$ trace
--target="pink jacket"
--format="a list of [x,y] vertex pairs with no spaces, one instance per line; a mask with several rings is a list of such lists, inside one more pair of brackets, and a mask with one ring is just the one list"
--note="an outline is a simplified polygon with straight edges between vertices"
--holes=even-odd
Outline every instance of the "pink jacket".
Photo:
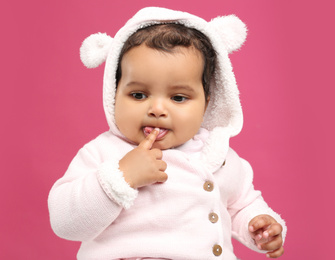
[[258,251],[248,232],[248,222],[255,216],[261,214],[270,214],[284,226],[284,238],[286,230],[284,221],[266,205],[259,191],[255,191],[252,183],[253,175],[250,165],[229,148],[224,159],[215,163],[204,161],[205,155],[201,153],[209,135],[208,131],[201,129],[200,133],[191,140],[178,148],[163,151],[163,159],[167,164],[168,180],[163,184],[156,184],[134,190],[127,185],[118,169],[118,160],[135,147],[109,132],[104,133],[83,147],[73,160],[64,176],[55,183],[49,195],[49,207],[52,228],[57,235],[63,238],[82,242],[77,259],[120,259],[138,257],[154,259],[220,259],[231,260],[236,259],[232,249],[231,236],[252,249]]

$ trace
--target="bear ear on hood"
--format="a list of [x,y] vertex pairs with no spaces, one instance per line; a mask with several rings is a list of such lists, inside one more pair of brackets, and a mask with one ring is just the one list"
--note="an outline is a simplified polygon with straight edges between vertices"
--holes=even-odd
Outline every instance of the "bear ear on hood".
[[109,50],[113,40],[113,38],[109,36],[105,33],[97,33],[91,35],[84,40],[80,48],[80,56],[81,60],[86,67],[89,68],[95,68],[102,64],[102,63],[106,61]]
[[234,15],[229,15],[227,16],[217,17],[213,19],[209,22],[209,24],[217,33],[220,37],[225,46],[226,46],[228,53],[230,53],[237,50],[241,47],[245,40],[247,35],[247,30],[246,26],[239,18]]

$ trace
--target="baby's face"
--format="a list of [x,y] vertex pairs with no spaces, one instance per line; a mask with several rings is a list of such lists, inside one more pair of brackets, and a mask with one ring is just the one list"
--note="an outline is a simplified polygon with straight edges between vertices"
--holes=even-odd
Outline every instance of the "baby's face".
[[207,103],[205,97],[202,82],[203,65],[204,65],[203,59],[199,51],[193,48],[178,47],[173,53],[162,52],[148,47],[143,44],[130,50],[123,56],[121,63],[122,75],[117,88],[115,106],[115,116],[116,124],[122,134],[131,142],[139,144],[155,126],[161,129],[153,147],[161,150],[176,147],[191,139],[198,131],[202,122]]

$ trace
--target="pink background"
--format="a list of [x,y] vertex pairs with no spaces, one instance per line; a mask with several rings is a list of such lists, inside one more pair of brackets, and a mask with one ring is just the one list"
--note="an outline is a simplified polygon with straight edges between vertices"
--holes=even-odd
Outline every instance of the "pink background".
[[[246,43],[240,51],[231,55],[233,64],[240,90],[245,119],[244,129],[240,135],[232,139],[232,147],[252,164],[255,172],[255,186],[262,191],[267,202],[286,219],[289,229],[283,259],[329,259],[333,253],[334,235],[334,171],[331,166],[334,159],[334,27],[334,6],[331,1],[233,0],[182,1],[137,0],[129,1],[85,1],[81,0],[53,1],[4,1],[0,7],[1,41],[1,108],[1,139],[0,224],[0,259],[75,259],[79,243],[62,240],[54,235],[49,224],[47,205],[47,197],[52,184],[63,175],[68,165],[81,146],[108,129],[102,106],[102,87],[103,66],[93,70],[85,69],[79,58],[79,47],[84,38],[95,32],[106,32],[112,36],[139,8],[152,5],[182,10],[196,14],[208,20],[219,15],[236,14],[248,25],[249,33]],[[267,258],[236,244],[236,254],[244,260]]]

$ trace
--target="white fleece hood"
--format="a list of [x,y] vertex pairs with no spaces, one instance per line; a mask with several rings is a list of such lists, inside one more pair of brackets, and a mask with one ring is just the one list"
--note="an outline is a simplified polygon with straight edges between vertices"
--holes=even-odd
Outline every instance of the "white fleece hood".
[[[247,31],[244,23],[240,21],[237,17],[233,15],[218,17],[208,22],[203,19],[185,12],[175,11],[163,8],[151,7],[147,7],[136,13],[116,34],[114,38],[102,33],[94,34],[85,39],[81,47],[80,52],[81,59],[85,66],[89,68],[95,68],[105,62],[104,78],[103,83],[103,103],[106,116],[110,129],[115,134],[120,135],[115,123],[114,111],[116,84],[115,76],[118,65],[119,57],[122,48],[126,40],[135,32],[139,29],[150,25],[162,23],[178,23],[199,30],[208,37],[217,53],[217,63],[214,80],[210,83],[210,91],[211,95],[210,100],[204,119],[202,126],[211,132],[221,132],[221,138],[228,142],[229,137],[236,135],[240,132],[243,123],[243,119],[238,90],[228,54],[240,48],[245,40]],[[218,143],[215,137],[212,144]]]

